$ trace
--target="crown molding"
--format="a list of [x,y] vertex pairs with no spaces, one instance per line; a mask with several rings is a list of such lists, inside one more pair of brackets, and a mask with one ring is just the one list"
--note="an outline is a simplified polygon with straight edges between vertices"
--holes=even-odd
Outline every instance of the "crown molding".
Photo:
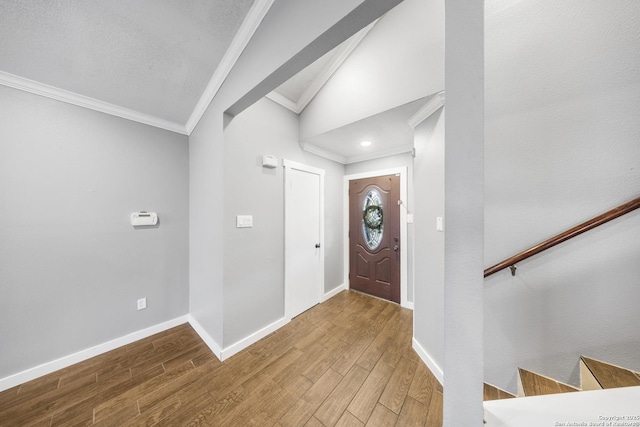
[[203,94],[199,100],[185,126],[188,134],[192,132],[215,96],[243,51],[275,0],[256,0],[252,6],[244,20],[208,84]]
[[407,144],[387,149],[349,157],[345,157],[329,151],[310,143],[300,143],[300,145],[303,150],[316,155],[336,162],[345,165],[370,160],[406,153],[413,153],[414,148],[412,144]]
[[190,135],[207,108],[260,24],[275,0],[256,0],[231,43],[190,117],[185,125],[169,121],[72,92],[0,71],[0,84],[9,87],[63,102],[126,119],[185,135]]
[[296,105],[296,111],[299,115],[307,106],[327,82],[342,64],[361,42],[372,28],[376,25],[380,18],[379,18],[358,32],[337,49],[339,49],[333,59],[318,75],[301,96]]
[[45,84],[8,73],[0,71],[0,84],[9,87],[34,94],[81,107],[104,113],[151,126],[186,135],[187,135],[186,127],[180,124],[162,119],[92,98]]
[[273,101],[295,113],[298,114],[296,103],[295,103],[288,98],[275,91],[273,91],[266,95],[267,98]]
[[315,145],[308,143],[300,143],[301,148],[305,151],[330,160],[343,164],[347,164],[347,159],[344,157],[334,153],[321,148]]
[[377,151],[360,155],[352,156],[346,158],[346,164],[356,163],[359,162],[376,159],[395,155],[407,153],[413,153],[414,148],[413,144],[407,144],[395,147],[384,150]]
[[408,120],[408,123],[411,128],[414,129],[421,123],[434,113],[439,109],[445,105],[445,92],[441,91],[430,98],[425,105]]

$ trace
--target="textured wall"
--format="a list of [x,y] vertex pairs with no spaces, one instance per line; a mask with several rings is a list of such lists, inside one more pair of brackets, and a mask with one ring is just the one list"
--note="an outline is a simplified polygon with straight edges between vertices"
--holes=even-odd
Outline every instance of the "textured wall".
[[483,343],[482,334],[483,304],[482,281],[484,235],[483,231],[484,203],[484,178],[483,174],[484,156],[484,3],[461,0],[445,0],[445,78],[446,108],[444,157],[445,213],[446,230],[444,234],[444,377],[443,426],[482,426],[482,393]]
[[[210,105],[190,138],[190,296],[190,311],[203,326],[206,332],[222,347],[223,315],[227,310],[223,287],[224,264],[223,256],[225,241],[223,209],[220,199],[226,191],[234,191],[234,183],[227,189],[227,179],[224,175],[225,164],[224,151],[223,114],[231,107],[236,114],[274,89],[279,84],[382,14],[387,7],[387,3],[356,0],[336,0],[320,2],[301,2],[293,0],[281,0],[274,3],[250,42]],[[234,332],[224,339],[225,346],[243,338],[238,332]],[[331,31],[326,31],[346,15],[350,16]],[[244,329],[254,331],[268,325],[262,324],[258,329],[256,324]],[[354,8],[358,8],[359,16],[348,15]]]
[[[486,152],[485,261],[486,267],[640,195],[640,122],[637,117],[640,98],[640,3],[632,0],[615,2],[615,6],[598,1],[566,2],[532,0],[508,4],[497,1],[486,2]],[[514,391],[516,387],[515,368],[519,366],[574,384],[578,384],[578,355],[583,354],[640,370],[640,336],[638,332],[640,289],[640,212],[635,212],[520,263],[516,278],[507,269],[485,280],[485,380]]]
[[[444,328],[443,324],[444,308],[444,232],[436,231],[436,217],[444,217],[444,109],[440,109],[415,128],[415,144],[416,156],[414,160],[414,181],[416,197],[414,203],[414,226],[415,242],[414,257],[416,261],[414,265],[414,338],[429,355],[442,372],[444,360]],[[446,220],[444,225],[446,230]]]
[[[4,87],[0,87],[0,340],[0,378],[48,362],[188,313],[188,146],[186,137]],[[130,213],[141,210],[156,211],[159,216],[159,227],[135,230],[130,223]],[[136,311],[136,299],[147,297],[148,309]]]
[[[343,283],[342,234],[342,178],[344,174],[344,166],[303,151],[298,143],[298,115],[265,98],[236,117],[226,129],[224,146],[225,164],[224,224],[225,244],[224,269],[224,345],[229,346],[284,316],[284,178],[282,158],[325,169],[325,292],[332,290]],[[235,219],[238,214],[253,215],[254,227],[246,229],[235,228]],[[265,153],[278,158],[279,166],[274,169],[262,168],[262,157]]]

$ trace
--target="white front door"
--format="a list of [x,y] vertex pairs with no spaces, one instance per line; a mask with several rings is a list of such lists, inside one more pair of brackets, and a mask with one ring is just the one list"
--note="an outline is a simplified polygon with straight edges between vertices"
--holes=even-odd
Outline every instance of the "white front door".
[[324,285],[323,211],[323,205],[322,201],[325,171],[285,160],[285,310],[288,318],[292,318],[307,310],[321,301]]

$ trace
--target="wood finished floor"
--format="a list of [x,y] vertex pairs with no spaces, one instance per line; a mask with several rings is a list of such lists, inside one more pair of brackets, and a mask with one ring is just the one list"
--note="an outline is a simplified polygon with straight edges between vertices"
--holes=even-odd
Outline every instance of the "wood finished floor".
[[640,386],[640,374],[634,372],[630,370],[593,359],[583,356],[582,355],[582,360],[600,385],[604,389],[621,387]]
[[0,426],[300,426],[442,426],[442,387],[411,348],[412,312],[397,305],[349,291],[345,291],[291,320],[286,326],[223,362],[218,361],[190,326],[186,324],[128,345],[0,393]]

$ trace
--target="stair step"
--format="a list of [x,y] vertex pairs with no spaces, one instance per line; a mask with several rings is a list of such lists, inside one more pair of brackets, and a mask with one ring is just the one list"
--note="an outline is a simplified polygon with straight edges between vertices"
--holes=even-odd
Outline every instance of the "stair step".
[[[640,387],[625,387],[612,389],[574,393],[566,393],[526,398],[495,400],[483,403],[486,423],[483,427],[541,427],[562,426],[633,425],[638,421],[623,421],[626,414],[633,414],[628,419],[632,419],[634,414],[638,413],[640,398]],[[612,417],[608,422],[602,419],[607,416]],[[616,416],[619,422],[613,421]]]
[[601,387],[605,389],[612,388],[635,386],[640,386],[640,378],[637,373],[627,369],[589,358],[582,356],[581,359]]
[[538,374],[519,368],[519,380],[518,384],[519,388],[519,395],[526,396],[533,396],[571,392],[580,391],[579,389]]
[[504,399],[515,398],[516,396],[499,388],[489,384],[484,383],[484,401],[497,400]]

